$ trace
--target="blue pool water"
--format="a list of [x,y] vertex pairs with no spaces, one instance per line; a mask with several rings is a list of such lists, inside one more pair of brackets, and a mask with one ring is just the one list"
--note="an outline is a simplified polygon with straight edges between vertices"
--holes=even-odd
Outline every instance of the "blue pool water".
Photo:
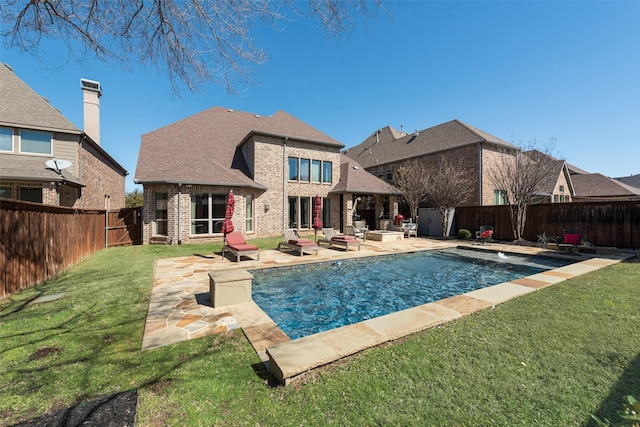
[[525,257],[508,254],[505,258],[493,253],[455,249],[360,258],[290,267],[281,267],[253,271],[253,299],[290,338],[294,339],[424,304],[565,265],[565,261],[539,257]]

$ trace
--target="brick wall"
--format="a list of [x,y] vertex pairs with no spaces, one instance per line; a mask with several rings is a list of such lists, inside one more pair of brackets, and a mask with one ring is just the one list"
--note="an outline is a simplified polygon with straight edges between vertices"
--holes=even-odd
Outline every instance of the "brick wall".
[[81,161],[81,180],[85,186],[82,190],[82,197],[80,201],[81,206],[73,206],[87,209],[119,209],[125,207],[125,175],[119,170],[108,165],[109,161],[102,156],[94,147],[87,143],[82,143],[80,157]]

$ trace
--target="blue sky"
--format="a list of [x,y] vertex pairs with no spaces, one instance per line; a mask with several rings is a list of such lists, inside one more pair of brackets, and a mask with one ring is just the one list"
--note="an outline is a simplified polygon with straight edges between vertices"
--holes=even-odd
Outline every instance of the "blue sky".
[[133,183],[141,135],[211,107],[221,106],[267,116],[282,109],[350,147],[359,143],[377,129],[388,125],[409,132],[457,119],[520,146],[535,140],[540,146],[555,138],[555,155],[580,168],[613,177],[640,174],[640,1],[612,2],[418,2],[386,2],[389,16],[382,14],[342,40],[328,40],[314,21],[300,20],[280,24],[278,30],[260,26],[252,34],[270,56],[268,63],[254,67],[254,84],[233,95],[213,83],[202,86],[198,93],[182,92],[180,98],[172,94],[170,82],[153,68],[125,71],[111,65],[97,62],[76,63],[63,46],[48,41],[40,58],[2,48],[0,59],[13,67],[17,75],[79,127],[83,127],[80,78],[96,80],[102,83],[101,114],[101,144],[129,173],[126,183],[127,192],[137,187]]

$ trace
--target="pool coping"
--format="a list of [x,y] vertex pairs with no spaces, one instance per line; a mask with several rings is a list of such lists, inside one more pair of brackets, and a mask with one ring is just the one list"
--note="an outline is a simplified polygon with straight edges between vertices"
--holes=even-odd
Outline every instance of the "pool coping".
[[[168,260],[179,268],[157,267],[154,276],[154,289],[167,287],[162,293],[152,297],[143,340],[143,350],[240,328],[266,367],[279,382],[285,385],[295,382],[314,370],[367,349],[398,339],[497,305],[523,295],[624,260],[629,254],[570,257],[575,263],[507,282],[349,325],[297,339],[291,340],[254,301],[213,309],[202,299],[203,281],[198,275],[208,276],[208,271],[230,268],[248,270],[328,261],[337,259],[366,257],[396,253],[432,250],[458,246],[477,250],[527,255],[564,256],[542,249],[499,244],[475,245],[456,241],[448,242],[419,239],[405,239],[403,245],[369,246],[372,251],[345,252],[327,249],[324,256],[295,257],[281,253],[263,257],[266,261],[233,263],[222,261],[200,260],[187,257]],[[173,286],[181,277],[186,284],[178,288]],[[182,324],[182,329],[168,327],[170,322]],[[415,242],[407,248],[408,241]],[[176,294],[184,299],[176,300]]]
[[270,346],[266,348],[269,370],[280,383],[287,385],[296,381],[298,377],[312,370],[365,350],[433,327],[497,305],[512,299],[621,261],[613,259],[592,258],[587,260],[473,291],[342,327]]

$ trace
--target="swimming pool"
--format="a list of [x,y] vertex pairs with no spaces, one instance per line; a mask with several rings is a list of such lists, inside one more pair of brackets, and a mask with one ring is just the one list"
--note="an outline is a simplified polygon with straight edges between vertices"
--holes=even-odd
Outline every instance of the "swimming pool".
[[541,257],[529,257],[513,255],[502,255],[481,251],[450,249],[350,259],[298,266],[253,270],[253,299],[262,309],[291,339],[295,339],[354,323],[523,277],[568,264],[567,261]]

